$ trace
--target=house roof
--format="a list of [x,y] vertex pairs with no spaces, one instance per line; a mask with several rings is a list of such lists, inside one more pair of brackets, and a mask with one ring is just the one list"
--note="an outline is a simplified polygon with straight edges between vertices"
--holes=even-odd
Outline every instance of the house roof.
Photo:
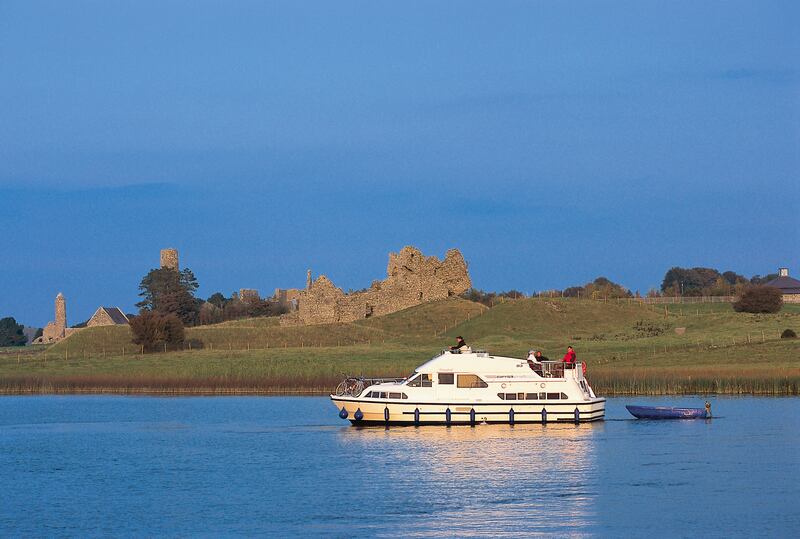
[[771,286],[780,289],[785,294],[800,294],[800,280],[795,279],[787,276],[780,276],[765,284],[765,286]]
[[115,324],[128,324],[129,322],[127,317],[119,308],[115,307],[101,307],[109,316]]

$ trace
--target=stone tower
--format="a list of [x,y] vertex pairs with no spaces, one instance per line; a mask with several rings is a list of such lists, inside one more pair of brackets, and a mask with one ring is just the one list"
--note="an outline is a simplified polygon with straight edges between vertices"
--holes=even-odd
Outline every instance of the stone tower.
[[174,270],[179,271],[179,257],[177,249],[170,248],[160,250],[160,265],[162,269],[168,268]]
[[56,330],[60,335],[64,335],[64,331],[67,326],[66,318],[66,314],[65,299],[62,293],[60,291],[56,297],[55,304],[55,322]]
[[38,342],[42,343],[57,342],[65,337],[67,325],[66,316],[65,298],[60,291],[55,300],[55,320],[48,323],[43,330],[43,335]]

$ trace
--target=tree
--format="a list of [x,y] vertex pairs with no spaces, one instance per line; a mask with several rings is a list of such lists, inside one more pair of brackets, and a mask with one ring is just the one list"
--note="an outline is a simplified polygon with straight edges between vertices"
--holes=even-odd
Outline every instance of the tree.
[[738,312],[759,313],[774,313],[779,312],[783,304],[782,293],[778,288],[767,286],[755,286],[746,290],[742,295],[740,299],[733,304],[734,310]]
[[460,297],[467,300],[483,304],[490,307],[493,305],[496,294],[493,292],[485,292],[482,290],[474,288],[470,288],[470,289],[462,293]]
[[749,283],[749,280],[743,276],[736,273],[732,271],[725,271],[722,276],[728,284],[733,286],[744,283]]
[[210,303],[218,308],[222,309],[228,300],[222,293],[216,292],[207,299],[207,303]]
[[13,317],[8,317],[0,319],[0,346],[23,346],[27,343],[27,338],[24,333],[24,326],[17,323]]
[[667,271],[661,286],[661,291],[671,295],[683,295],[687,296],[698,295],[703,295],[705,289],[710,289],[721,275],[717,269],[700,267],[690,268],[674,267]]
[[619,284],[612,281],[605,277],[601,276],[583,286],[575,286],[567,288],[563,292],[563,297],[576,297],[600,299],[611,298],[621,298],[632,297],[631,291]]
[[154,351],[162,349],[165,344],[175,346],[184,342],[184,325],[178,316],[174,314],[163,314],[153,311],[144,310],[129,321],[133,336],[133,343],[143,346],[146,351]]
[[198,287],[197,280],[189,268],[179,271],[169,268],[152,269],[142,280],[139,286],[139,295],[144,299],[135,305],[143,310],[158,312],[164,314],[175,314],[184,324],[189,325],[196,323],[200,305],[193,295]]
[[777,278],[778,278],[778,274],[769,274],[765,276],[755,275],[750,279],[750,283],[756,285],[762,285],[767,283]]
[[200,307],[198,320],[200,325],[204,325],[220,323],[224,320],[224,316],[223,309],[208,300]]

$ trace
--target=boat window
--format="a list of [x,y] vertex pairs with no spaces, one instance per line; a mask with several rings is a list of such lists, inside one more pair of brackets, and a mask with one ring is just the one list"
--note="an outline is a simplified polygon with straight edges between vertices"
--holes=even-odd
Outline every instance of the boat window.
[[500,399],[505,400],[505,394],[503,393],[499,393],[497,394]]
[[409,381],[407,385],[413,387],[432,387],[432,380],[429,374],[420,374],[414,378],[410,381]]
[[527,393],[526,395],[526,399],[529,400],[537,400],[538,398],[538,394],[536,393]]
[[454,384],[454,374],[452,373],[439,373],[438,376],[438,380],[439,384],[445,384],[450,385]]
[[525,394],[523,393],[518,393],[517,396],[518,400],[525,400]]
[[373,396],[373,392],[368,392],[365,396],[365,398],[372,398]]
[[505,396],[505,400],[516,400],[517,396],[517,394],[515,393],[506,393]]
[[488,384],[478,376],[473,374],[459,374],[457,377],[457,388],[484,388],[488,387]]
[[547,394],[543,392],[540,392],[539,395],[539,400],[546,400],[547,398]]
[[402,399],[408,399],[408,397],[405,393],[401,393],[402,397]]
[[561,395],[561,399],[565,400],[568,399],[568,398],[567,394],[566,394],[562,392]]
[[401,397],[401,393],[396,392],[393,392],[389,393],[389,398],[392,399],[400,399]]
[[560,393],[547,393],[547,399],[550,400],[556,400],[560,399]]

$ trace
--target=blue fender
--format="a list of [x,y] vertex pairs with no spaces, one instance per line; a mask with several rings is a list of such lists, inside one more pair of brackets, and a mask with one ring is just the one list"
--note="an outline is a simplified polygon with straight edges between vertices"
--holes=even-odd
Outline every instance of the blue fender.
[[577,406],[576,407],[574,411],[574,419],[575,423],[579,423],[580,421],[580,412]]
[[384,410],[384,416],[385,422],[387,422],[388,424],[389,418],[389,410],[387,405]]
[[449,407],[446,410],[445,414],[446,422],[449,425],[451,422],[451,411]]
[[471,408],[470,413],[470,424],[471,426],[475,426],[476,418],[476,414],[474,408]]
[[547,421],[547,412],[545,407],[543,407],[542,410],[541,414],[541,418],[542,424],[545,424]]
[[510,425],[514,425],[514,419],[515,413],[512,406],[509,411],[509,423]]
[[414,420],[415,426],[419,426],[420,420],[420,412],[418,408],[415,408],[414,415]]
[[344,406],[342,408],[339,413],[339,417],[343,419],[347,419],[348,415],[348,413]]
[[363,418],[363,411],[362,413],[359,407],[354,414],[354,419],[357,421],[361,421]]

